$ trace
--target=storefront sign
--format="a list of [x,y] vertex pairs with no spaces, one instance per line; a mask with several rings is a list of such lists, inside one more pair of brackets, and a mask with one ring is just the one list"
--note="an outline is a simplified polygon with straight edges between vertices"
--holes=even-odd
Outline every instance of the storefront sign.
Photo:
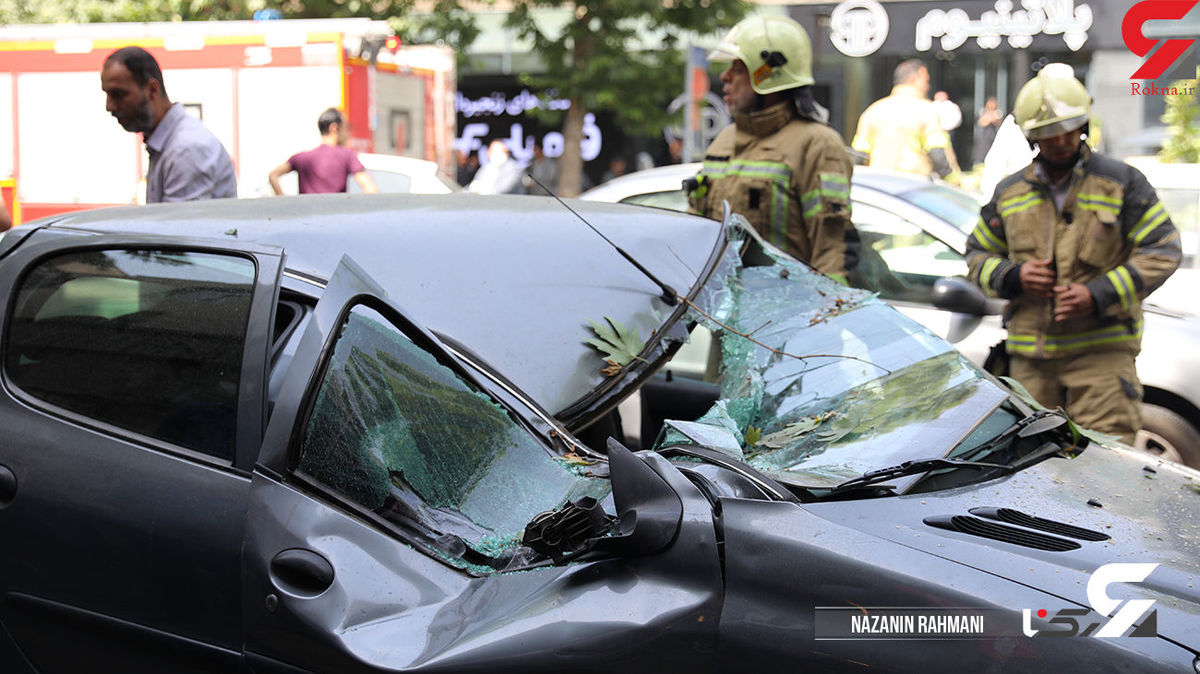
[[543,99],[525,88],[510,98],[506,92],[493,92],[491,95],[473,99],[459,92],[456,98],[456,108],[459,114],[468,119],[480,117],[509,115],[507,116],[517,116],[533,109],[565,110],[570,107],[569,99],[553,98]]
[[916,24],[915,48],[922,51],[932,50],[934,38],[939,38],[940,49],[951,51],[960,47],[973,37],[982,49],[997,49],[1005,40],[1012,48],[1028,48],[1037,34],[1061,35],[1064,42],[1072,51],[1078,51],[1088,39],[1088,30],[1092,27],[1093,13],[1089,4],[1077,4],[1072,0],[1021,0],[1022,9],[1014,10],[1012,0],[996,0],[993,10],[986,11],[977,19],[972,19],[964,10],[957,8],[946,10],[937,9],[929,11]]
[[[698,132],[699,137],[696,142],[696,155],[685,158],[685,161],[696,159],[703,154],[704,149],[713,141],[718,133],[733,121],[729,114],[722,98],[712,91],[706,91],[700,101],[699,110]],[[664,129],[664,137],[669,143],[677,140],[683,142],[686,133],[685,126],[681,124],[669,126]],[[669,105],[667,109],[667,113],[676,113],[688,103],[688,94],[686,93],[675,98]]]
[[1140,68],[1131,75],[1130,79],[1159,79],[1197,40],[1188,36],[1189,31],[1195,35],[1195,19],[1191,31],[1186,28],[1176,34],[1179,39],[1152,39],[1143,34],[1143,28],[1148,20],[1181,20],[1200,5],[1196,0],[1185,1],[1175,0],[1144,0],[1132,6],[1125,15],[1122,24],[1122,37],[1128,48],[1138,56],[1148,57]]
[[875,0],[844,0],[833,9],[830,20],[830,38],[835,48],[847,56],[862,57],[875,53],[883,44],[889,33],[889,17],[883,6]]
[[[524,113],[533,109],[566,110],[571,106],[568,99],[550,97],[542,98],[524,88],[510,96],[507,92],[496,91],[487,96],[472,98],[459,91],[455,104],[460,120],[461,134],[454,140],[454,148],[466,154],[475,152],[485,164],[488,139],[499,138],[505,141],[514,158],[525,163],[532,159],[535,136],[526,132]],[[584,161],[591,161],[601,154],[603,135],[596,123],[595,115],[588,113],[585,117],[582,131],[581,152]],[[548,131],[541,135],[540,142],[546,156],[554,158],[562,155],[564,144],[563,134],[558,131]]]

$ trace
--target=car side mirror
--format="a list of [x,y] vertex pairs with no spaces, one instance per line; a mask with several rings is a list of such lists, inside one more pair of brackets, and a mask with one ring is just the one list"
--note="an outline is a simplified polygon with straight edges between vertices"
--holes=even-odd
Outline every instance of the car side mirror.
[[960,276],[938,278],[933,284],[931,301],[935,307],[948,311],[981,316],[1000,313],[1002,302],[990,300],[981,290],[967,279]]
[[[678,534],[683,518],[683,505],[678,493],[647,461],[640,458],[613,438],[609,438],[607,447],[613,499],[618,512],[616,518],[607,516],[594,498],[585,497],[560,509],[539,514],[526,526],[522,542],[535,551],[550,558],[557,565],[615,554],[624,555],[646,555],[658,552],[669,546]],[[653,460],[666,461],[662,456],[645,451]]]

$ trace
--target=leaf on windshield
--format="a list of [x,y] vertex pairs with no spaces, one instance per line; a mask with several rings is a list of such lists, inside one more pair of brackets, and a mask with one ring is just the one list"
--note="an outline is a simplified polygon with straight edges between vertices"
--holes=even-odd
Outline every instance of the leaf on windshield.
[[847,409],[837,420],[830,424],[829,428],[817,434],[817,439],[823,443],[830,444],[837,442],[850,433],[858,429],[863,419],[863,406],[859,405]]
[[798,421],[788,425],[779,431],[764,436],[755,444],[774,449],[781,448],[799,440],[803,436],[819,427],[822,423],[836,415],[837,411],[830,411],[815,416],[805,417]]
[[[1120,437],[1080,426],[1067,417],[1068,425],[1073,435],[1073,439],[1076,443],[1081,436],[1097,443],[1110,446],[1121,441]],[[1037,402],[1024,386],[1014,379],[1007,376],[998,377],[1007,384],[1018,397],[1037,410],[1046,410],[1047,408]],[[1066,417],[1065,411],[1060,409],[1064,417]]]
[[585,343],[595,348],[603,354],[608,365],[602,369],[602,375],[611,376],[619,373],[622,367],[637,359],[644,346],[636,328],[631,330],[618,321],[609,317],[605,317],[605,324],[590,320],[588,321],[596,337],[586,339]]
[[744,436],[744,446],[751,447],[759,444],[762,438],[762,429],[754,426],[748,426]]
[[1073,442],[1078,443],[1081,436],[1099,444],[1111,446],[1115,444],[1123,442],[1119,436],[1110,434],[1080,426],[1068,418],[1067,424],[1073,435]]
[[553,457],[557,460],[572,466],[588,466],[598,463],[598,461],[579,456],[576,452],[572,451],[558,457]]
[[1037,402],[1024,386],[1015,379],[1008,376],[1000,376],[999,378],[1010,387],[1017,396],[1036,410],[1045,410],[1046,408]]
[[810,325],[815,325],[818,323],[826,322],[831,318],[840,314],[842,310],[850,304],[849,300],[840,297],[835,299],[833,306],[829,306],[824,308],[810,320]]

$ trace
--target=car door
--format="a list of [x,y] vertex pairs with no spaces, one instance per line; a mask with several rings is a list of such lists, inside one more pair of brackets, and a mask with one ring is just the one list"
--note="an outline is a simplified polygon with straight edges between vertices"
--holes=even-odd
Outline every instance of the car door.
[[962,253],[901,213],[915,211],[892,202],[868,203],[860,199],[854,203],[854,221],[862,243],[860,266],[855,284],[876,292],[892,306],[952,344],[971,361],[983,364],[990,347],[1003,339],[1004,333],[998,313],[980,315],[945,310],[934,306],[932,300],[934,283],[943,278],[967,275],[967,265]]
[[264,419],[265,356],[281,263],[278,249],[199,240],[189,244],[144,237],[85,234],[42,229],[34,232],[0,263],[0,291],[8,300],[0,310],[3,338],[3,387],[0,398],[0,518],[0,671],[215,671],[237,666],[241,648],[240,554],[252,462],[261,441]]
[[722,592],[711,505],[672,470],[683,513],[676,544],[649,552],[552,567],[511,553],[530,519],[587,495],[607,504],[610,483],[600,470],[556,455],[519,415],[520,393],[487,385],[442,348],[432,335],[410,323],[356,264],[345,258],[327,285],[290,364],[253,479],[244,557],[246,660],[256,671],[577,671],[595,669],[711,671]]

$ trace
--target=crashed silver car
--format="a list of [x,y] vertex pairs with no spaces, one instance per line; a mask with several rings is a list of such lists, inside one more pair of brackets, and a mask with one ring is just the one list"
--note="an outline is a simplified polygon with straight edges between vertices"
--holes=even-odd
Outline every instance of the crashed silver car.
[[[1197,671],[1200,648],[1200,472],[1106,444],[968,363],[952,346],[868,293],[840,286],[756,240],[734,217],[720,223],[666,211],[517,197],[333,195],[108,209],[35,222],[0,237],[4,441],[0,449],[0,671],[646,672],[1031,670]],[[701,322],[719,335],[720,384],[706,388],[655,374]],[[614,409],[634,391],[671,414],[641,446],[625,446]]]

